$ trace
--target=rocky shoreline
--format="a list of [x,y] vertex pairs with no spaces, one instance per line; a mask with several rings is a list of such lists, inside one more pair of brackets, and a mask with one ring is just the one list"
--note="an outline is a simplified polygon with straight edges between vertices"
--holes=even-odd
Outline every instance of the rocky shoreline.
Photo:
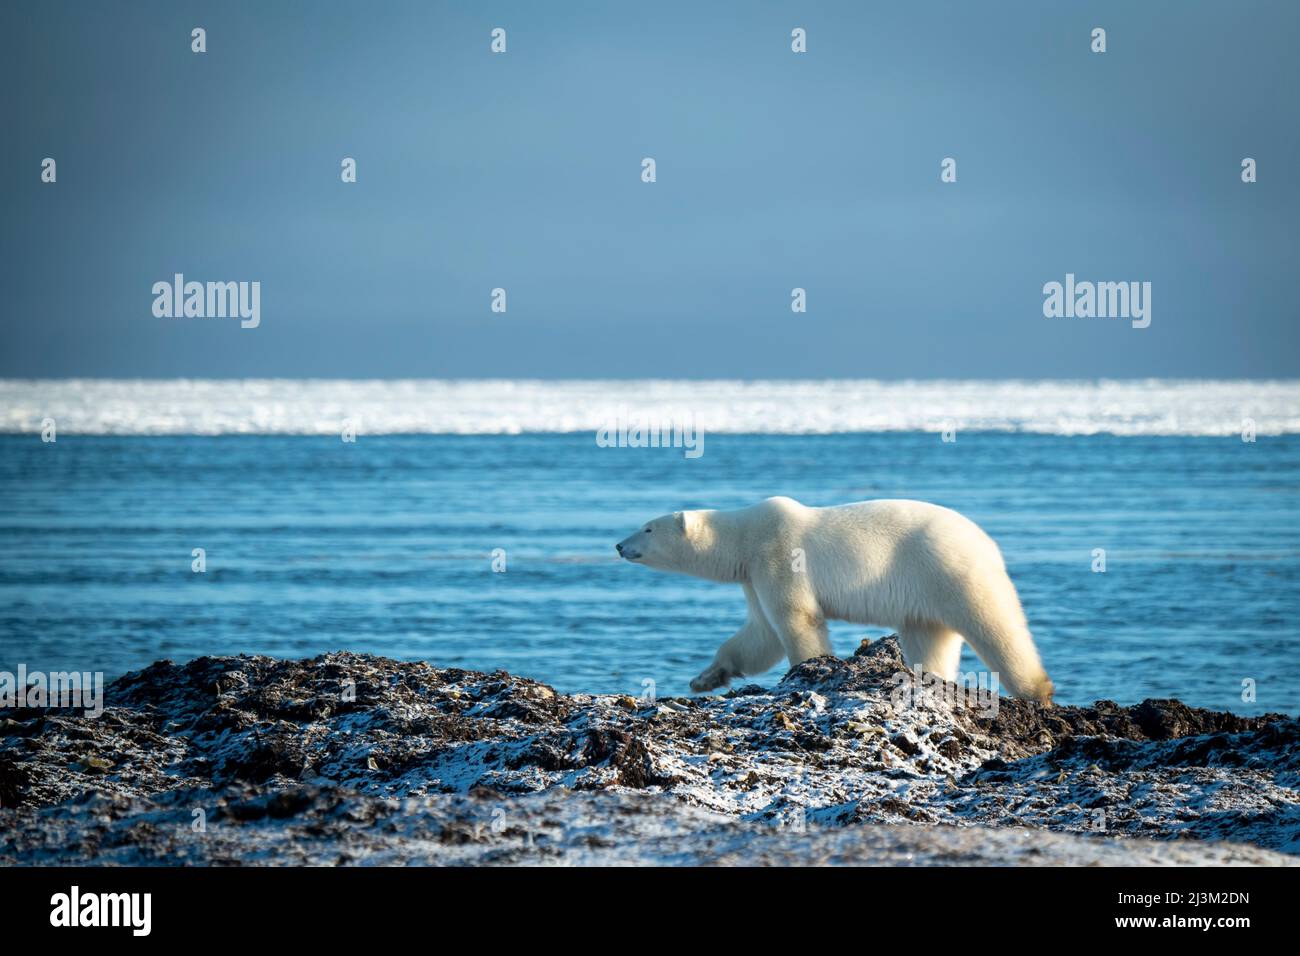
[[651,700],[609,695],[563,695],[533,680],[339,652],[306,660],[209,656],[181,665],[163,661],[110,683],[100,717],[56,709],[0,711],[0,864],[591,863],[875,863],[888,864],[1023,863],[1296,865],[1300,855],[1300,721],[1282,714],[1251,718],[1187,707],[1176,700],[1050,708],[1000,697],[995,713],[938,695],[898,695],[903,664],[895,639],[865,644],[850,659],[819,658],[794,667],[775,688],[741,687],[723,696]]

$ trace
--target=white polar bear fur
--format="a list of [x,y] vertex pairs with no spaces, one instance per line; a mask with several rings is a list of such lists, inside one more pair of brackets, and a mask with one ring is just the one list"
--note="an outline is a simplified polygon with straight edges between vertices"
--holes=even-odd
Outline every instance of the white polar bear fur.
[[907,665],[954,680],[964,638],[1012,695],[1050,703],[1053,687],[1041,663],[1016,592],[997,545],[976,524],[953,510],[917,500],[875,500],[814,509],[787,497],[773,497],[746,509],[675,512],[652,520],[617,546],[620,555],[631,562],[743,586],[749,608],[746,624],[719,648],[710,666],[690,683],[698,693],[727,684],[734,678],[764,672],[785,657],[791,666],[810,658],[832,654],[826,621],[832,619],[896,629]]

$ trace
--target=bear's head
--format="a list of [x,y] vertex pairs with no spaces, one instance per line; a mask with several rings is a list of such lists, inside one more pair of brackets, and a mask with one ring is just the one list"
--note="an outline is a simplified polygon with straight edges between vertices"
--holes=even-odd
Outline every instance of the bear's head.
[[710,545],[704,512],[679,511],[653,519],[616,545],[617,552],[623,559],[655,568],[694,574]]

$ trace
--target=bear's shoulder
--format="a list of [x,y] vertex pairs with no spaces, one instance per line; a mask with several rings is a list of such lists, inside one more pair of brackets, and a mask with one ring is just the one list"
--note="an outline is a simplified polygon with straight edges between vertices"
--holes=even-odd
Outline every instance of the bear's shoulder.
[[761,502],[756,507],[772,511],[779,511],[783,512],[790,511],[802,510],[806,507],[796,500],[786,496],[773,496],[765,499]]
[[794,499],[783,496],[776,496],[767,498],[748,509],[748,520],[764,527],[777,530],[802,526],[810,509]]

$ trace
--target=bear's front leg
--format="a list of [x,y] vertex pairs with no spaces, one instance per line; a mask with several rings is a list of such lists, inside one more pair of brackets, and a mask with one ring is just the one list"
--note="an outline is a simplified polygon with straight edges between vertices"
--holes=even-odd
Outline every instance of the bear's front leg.
[[785,650],[778,636],[765,617],[756,595],[750,585],[744,584],[749,614],[745,625],[719,648],[711,665],[690,682],[691,691],[698,693],[706,692],[727,684],[734,678],[765,672],[785,655]]
[[810,658],[833,655],[825,616],[803,573],[793,574],[786,578],[759,583],[757,590],[764,614],[778,638],[792,667]]
[[713,664],[696,677],[691,680],[689,685],[692,692],[703,693],[728,684],[733,676],[723,667]]

